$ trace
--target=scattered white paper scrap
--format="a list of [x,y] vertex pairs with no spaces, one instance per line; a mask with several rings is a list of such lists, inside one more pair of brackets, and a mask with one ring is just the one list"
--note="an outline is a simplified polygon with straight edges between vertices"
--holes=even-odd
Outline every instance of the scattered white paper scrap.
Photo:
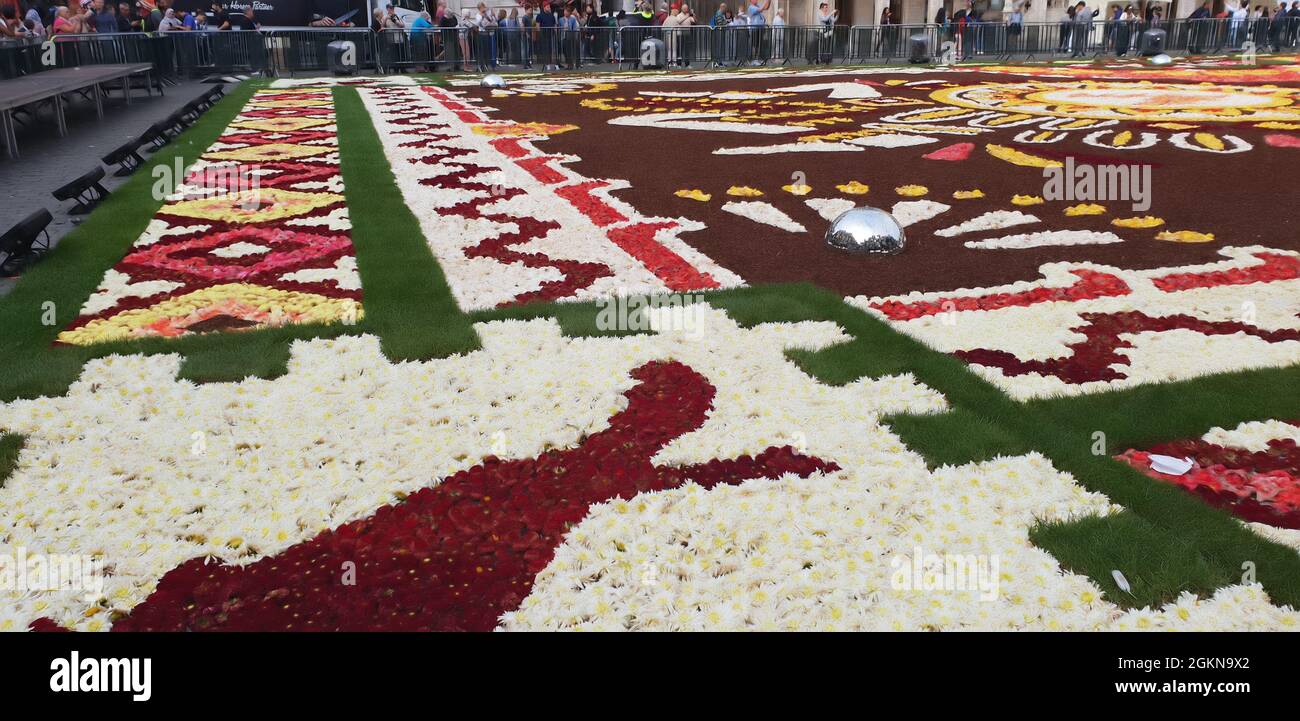
[[1156,454],[1150,455],[1151,468],[1160,473],[1170,475],[1182,475],[1189,471],[1194,464],[1190,457],[1179,458]]

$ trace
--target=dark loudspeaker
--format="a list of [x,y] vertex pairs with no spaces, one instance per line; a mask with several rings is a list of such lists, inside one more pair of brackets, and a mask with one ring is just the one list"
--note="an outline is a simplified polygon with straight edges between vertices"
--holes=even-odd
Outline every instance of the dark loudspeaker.
[[356,44],[351,41],[334,41],[327,44],[327,62],[330,72],[337,76],[350,76],[357,72]]
[[664,42],[657,38],[647,38],[640,44],[640,68],[645,69],[661,69],[665,67],[666,63],[666,47]]
[[930,61],[930,45],[929,38],[923,34],[916,34],[909,37],[909,62],[915,64],[926,63]]
[[1166,32],[1161,29],[1153,29],[1142,32],[1140,43],[1140,55],[1149,56],[1160,54],[1164,52],[1166,41]]

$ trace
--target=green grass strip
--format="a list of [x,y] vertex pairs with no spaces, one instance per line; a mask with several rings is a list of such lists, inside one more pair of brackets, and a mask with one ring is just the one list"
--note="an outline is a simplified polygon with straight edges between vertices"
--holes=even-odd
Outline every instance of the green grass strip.
[[335,88],[336,109],[340,131],[340,150],[345,190],[364,293],[362,330],[380,334],[385,355],[394,361],[430,359],[477,349],[480,343],[467,317],[459,310],[448,283],[429,246],[418,221],[403,200],[373,124],[356,88]]
[[[1048,552],[1066,569],[1089,577],[1101,588],[1106,599],[1122,607],[1157,607],[1187,590],[1202,596],[1214,589],[1240,582],[1240,573],[1232,574],[1228,569],[1206,557],[1175,534],[1152,524],[1129,510],[1107,516],[1092,516],[1069,522],[1041,523],[1030,529],[1029,538],[1037,546]],[[1112,574],[1119,569],[1130,588],[1124,591]]]
[[16,434],[2,434],[0,438],[0,488],[4,487],[6,481],[16,468],[18,463],[18,458],[24,442],[24,437]]
[[1104,434],[1109,453],[1115,454],[1131,448],[1144,449],[1158,442],[1201,435],[1214,426],[1233,427],[1243,422],[1272,418],[1287,419],[1300,417],[1300,365],[1212,375],[1179,382],[1149,385],[1114,392],[1034,401],[1026,404],[1027,412],[1077,426],[1081,418],[1086,420],[1083,426]]
[[974,462],[990,460],[996,457],[1022,455],[1032,450],[1017,437],[995,421],[963,408],[959,408],[947,413],[928,415],[898,415],[885,418],[885,422],[900,438],[908,448],[921,454],[931,469],[945,465],[954,466]]

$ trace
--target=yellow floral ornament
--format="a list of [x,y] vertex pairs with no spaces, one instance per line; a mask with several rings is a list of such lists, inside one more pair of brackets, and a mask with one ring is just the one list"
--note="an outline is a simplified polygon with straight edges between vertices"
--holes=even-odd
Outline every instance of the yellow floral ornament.
[[789,185],[782,186],[782,189],[794,195],[799,196],[807,195],[812,191],[812,187],[806,184],[791,184]]
[[977,199],[985,197],[985,195],[980,189],[974,189],[970,190],[961,190],[953,192],[953,198],[958,200],[971,199]]
[[680,189],[675,192],[675,195],[682,198],[705,202],[709,201],[712,195],[699,189]]
[[852,179],[849,183],[836,185],[836,189],[842,193],[852,195],[861,195],[869,192],[869,185],[860,182]]
[[1172,231],[1165,230],[1160,232],[1155,236],[1156,240],[1183,243],[1199,243],[1212,242],[1215,237],[1212,233],[1202,233],[1188,230]]
[[1078,216],[1097,215],[1104,214],[1106,211],[1104,206],[1092,203],[1084,203],[1065,208],[1065,215],[1073,217]]
[[1022,166],[1043,168],[1050,167],[1063,167],[1063,162],[1040,157],[1008,147],[989,143],[985,148],[986,152],[996,158],[1014,164]]
[[492,123],[479,123],[471,125],[471,130],[474,134],[490,137],[525,137],[550,136],[579,129],[577,125],[539,122],[494,122]]
[[1011,200],[1012,204],[1019,206],[1026,206],[1042,204],[1046,201],[1040,196],[1015,194]]
[[1144,216],[1120,219],[1113,219],[1112,224],[1119,227],[1143,229],[1157,227],[1164,224],[1164,219],[1148,215]]
[[1219,137],[1210,133],[1198,132],[1193,135],[1193,138],[1198,144],[1211,150],[1220,151],[1225,150],[1225,145]]
[[901,186],[895,188],[895,191],[898,195],[908,197],[917,197],[922,196],[928,193],[928,188],[921,185],[910,184]]
[[763,191],[747,186],[731,186],[726,192],[727,195],[735,197],[758,197],[763,195]]

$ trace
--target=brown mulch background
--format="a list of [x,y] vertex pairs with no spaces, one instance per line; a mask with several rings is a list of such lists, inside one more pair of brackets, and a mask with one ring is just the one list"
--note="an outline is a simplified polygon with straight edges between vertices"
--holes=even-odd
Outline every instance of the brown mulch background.
[[[890,78],[912,81],[938,77],[962,85],[1043,80],[1000,73],[964,72],[927,75],[888,74],[746,78],[704,82],[665,81],[629,83],[595,94],[494,98],[478,87],[461,91],[495,109],[494,119],[576,124],[581,128],[537,143],[542,150],[581,157],[569,166],[590,177],[627,179],[633,186],[616,194],[648,215],[682,216],[704,222],[708,229],[683,234],[681,238],[752,284],[807,280],[846,295],[879,295],[988,286],[1039,278],[1038,267],[1047,262],[1088,261],[1136,269],[1222,260],[1217,248],[1255,244],[1300,250],[1295,196],[1297,148],[1274,148],[1263,143],[1269,132],[1300,136],[1296,131],[1257,129],[1250,123],[1206,123],[1192,132],[1233,133],[1255,146],[1251,151],[1229,155],[1183,150],[1166,141],[1175,131],[1149,127],[1143,122],[1124,122],[1108,129],[1157,132],[1163,140],[1151,149],[1114,151],[1083,144],[1084,130],[1052,145],[1020,145],[1011,138],[1032,126],[1015,126],[968,137],[927,133],[941,142],[901,148],[865,148],[860,152],[724,156],[711,154],[716,148],[794,142],[798,136],[613,126],[607,121],[630,113],[582,107],[581,100],[622,98],[638,106],[652,102],[639,91],[764,91],[802,84],[870,79],[884,96],[926,101],[937,85],[921,87],[884,86]],[[1061,201],[1020,208],[1009,202],[1014,194],[1043,195],[1043,170],[994,159],[983,150],[990,142],[1059,160],[1074,155],[1077,164],[1150,163],[1152,207],[1137,214],[1126,201],[1101,202],[1109,211],[1101,216],[1065,217],[1063,210],[1074,202]],[[909,227],[906,252],[892,257],[850,255],[825,247],[822,237],[828,223],[803,202],[811,197],[842,197],[887,209],[902,199],[893,190],[904,183],[928,186],[928,199],[954,206],[937,218]],[[1014,250],[978,250],[962,247],[967,240],[1058,228],[1112,231],[1128,241],[1120,244]],[[722,211],[726,195],[731,185],[749,185],[765,192],[764,198],[810,230],[796,235]],[[942,239],[932,232],[998,208],[1036,215],[1045,222]],[[827,116],[849,121],[810,127],[808,135],[851,130],[893,114],[927,105],[839,109]],[[964,140],[976,144],[968,160],[952,162],[923,159],[923,155]],[[1213,243],[1185,244],[1153,240],[1164,229],[1214,233]],[[1128,229],[1111,226],[1111,219],[1150,214],[1167,220],[1157,229]],[[780,189],[801,171],[814,191],[799,198]],[[872,186],[867,196],[844,196],[833,186],[855,180]],[[707,203],[677,197],[674,191],[697,187],[714,196]],[[837,103],[824,93],[798,93],[787,100]],[[982,189],[983,199],[953,200],[954,190]],[[719,103],[709,108],[753,108],[744,103]],[[682,107],[677,100],[664,102],[664,107]],[[1214,82],[1213,70],[1203,80]]]

